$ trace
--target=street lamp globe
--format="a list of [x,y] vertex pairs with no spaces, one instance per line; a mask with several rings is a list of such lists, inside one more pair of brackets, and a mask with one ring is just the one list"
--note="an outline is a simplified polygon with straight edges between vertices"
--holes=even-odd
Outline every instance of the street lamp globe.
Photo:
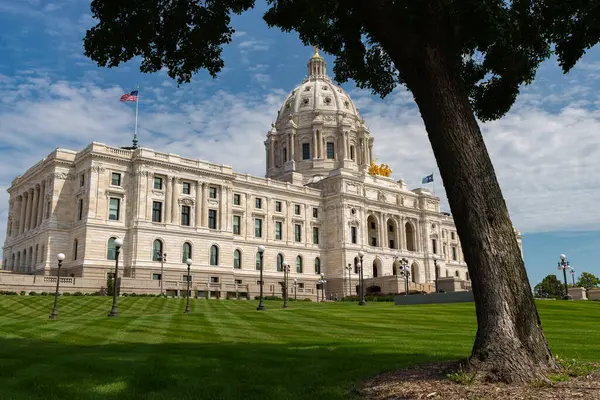
[[364,252],[363,251],[359,251],[358,254],[360,258],[364,257]]
[[186,264],[189,266],[191,266],[193,261],[191,260],[193,259],[189,258],[186,260]]
[[65,258],[65,254],[61,253],[58,253],[57,256],[57,260],[60,261],[64,261],[66,257]]
[[320,273],[321,279],[324,279],[324,273]]
[[288,264],[286,261],[283,261],[282,263],[282,267],[285,268],[287,268]]
[[123,240],[119,238],[117,238],[114,242],[114,244],[117,249],[121,248],[123,244]]
[[565,261],[566,257],[566,255],[564,254],[560,254],[560,257],[561,261]]
[[297,278],[294,278],[294,284],[297,284]]
[[261,245],[259,246],[258,247],[258,252],[262,254],[262,252],[263,254],[265,250],[265,246]]

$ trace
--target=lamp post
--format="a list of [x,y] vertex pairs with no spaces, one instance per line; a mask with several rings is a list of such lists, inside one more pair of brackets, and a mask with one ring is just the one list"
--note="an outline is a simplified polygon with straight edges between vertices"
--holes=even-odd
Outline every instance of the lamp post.
[[366,302],[364,298],[364,283],[363,266],[363,262],[364,252],[359,250],[358,254],[359,258],[359,285],[360,295],[359,306],[365,306]]
[[318,282],[321,286],[321,302],[325,302],[325,297],[324,286],[327,281],[324,278],[324,273],[320,273],[320,278]]
[[576,272],[574,268],[572,268],[570,272],[572,279],[573,287],[575,287],[575,274]]
[[296,278],[294,278],[294,299],[297,300],[297,289],[298,283]]
[[57,278],[56,288],[55,295],[53,311],[49,317],[49,319],[55,320],[58,319],[58,313],[57,304],[59,291],[60,275],[60,269],[62,265],[63,260],[65,259],[65,255],[62,253],[58,253],[57,256],[58,263]]
[[399,262],[400,263],[399,270],[400,268],[399,275],[404,278],[405,282],[405,296],[409,295],[408,294],[408,279],[410,276],[410,271],[408,266],[409,264],[409,260],[405,258],[401,258]]
[[288,280],[290,269],[289,264],[285,261],[283,261],[282,265],[284,273],[284,300],[283,309],[288,308]]
[[118,317],[117,299],[117,295],[119,287],[118,282],[119,282],[118,277],[118,261],[121,248],[123,244],[123,240],[119,238],[114,241],[115,249],[115,270],[114,274],[113,295],[113,301],[112,308],[107,317]]
[[263,295],[263,254],[265,250],[265,246],[261,245],[257,247],[259,248],[258,249],[260,260],[260,299],[259,304],[256,311],[260,311],[265,310]]
[[166,260],[167,254],[163,252],[161,255],[161,251],[157,250],[156,254],[161,264],[160,283],[160,294],[162,297],[163,293],[163,279],[164,263]]
[[570,297],[568,293],[567,274],[566,276],[567,270],[572,270],[568,261],[566,261],[566,257],[565,253],[560,255],[560,260],[558,263],[558,270],[562,270],[563,272],[565,291],[565,295],[562,299],[567,300],[571,299],[571,295]]
[[439,277],[439,267],[437,261],[437,257],[433,255],[433,259],[435,271],[435,289],[436,293],[439,293],[439,285],[438,281]]
[[187,284],[186,303],[186,307],[184,313],[190,313],[190,291],[191,277],[190,270],[193,260],[189,258],[186,260],[187,268]]
[[348,272],[349,288],[349,296],[353,295],[352,294],[352,284],[351,277],[352,265],[350,262],[347,267],[345,267]]

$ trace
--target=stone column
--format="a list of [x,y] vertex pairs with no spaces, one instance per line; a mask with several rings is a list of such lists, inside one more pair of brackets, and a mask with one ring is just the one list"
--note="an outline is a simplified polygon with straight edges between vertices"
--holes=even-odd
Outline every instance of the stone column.
[[346,139],[348,131],[343,131],[342,134],[342,143],[341,143],[343,151],[343,160],[346,160],[348,155],[347,146],[347,139]]
[[269,141],[269,167],[267,168],[274,168],[275,165],[274,156],[275,149],[273,137]]
[[178,215],[179,211],[178,199],[179,191],[179,180],[177,177],[173,177],[172,182],[172,191],[171,214],[171,222],[177,224],[179,224],[179,219]]
[[363,164],[366,166],[370,165],[370,162],[368,152],[368,140],[365,136],[365,138],[363,138],[363,148],[362,146],[363,154]]
[[37,224],[38,226],[42,224],[44,211],[45,195],[45,181],[43,181],[40,186],[40,191],[38,205],[38,220]]
[[202,184],[199,180],[196,183],[196,195],[195,214],[196,212],[195,219],[195,225],[196,227],[200,227],[202,223],[202,204],[204,199],[202,197]]
[[317,130],[315,129],[313,129],[313,157],[311,158],[318,158],[318,147]]
[[171,210],[172,206],[171,202],[172,184],[172,177],[168,176],[166,179],[165,201],[165,223],[171,223]]
[[29,229],[30,217],[31,211],[32,195],[32,191],[28,189],[27,194],[27,198],[25,214],[25,221],[24,232],[28,231]]
[[32,210],[31,219],[30,226],[31,224],[31,229],[33,229],[37,227],[38,207],[39,206],[40,188],[37,184],[33,189],[34,197],[33,196]]
[[27,199],[26,197],[26,193],[21,194],[20,209],[19,230],[18,234],[20,234],[24,233],[25,220],[26,210],[26,203]]
[[387,238],[387,232],[386,215],[385,213],[381,213],[381,223],[380,227],[381,237],[381,242],[380,247],[385,248],[387,248],[389,244]]
[[373,148],[372,144],[370,144],[368,145],[369,153],[369,164],[373,159]]
[[208,186],[206,183],[202,183],[202,189],[203,193],[202,200],[202,226],[207,226],[208,222]]
[[295,161],[295,153],[294,149],[295,135],[292,130],[292,132],[290,134],[290,159],[291,161]]

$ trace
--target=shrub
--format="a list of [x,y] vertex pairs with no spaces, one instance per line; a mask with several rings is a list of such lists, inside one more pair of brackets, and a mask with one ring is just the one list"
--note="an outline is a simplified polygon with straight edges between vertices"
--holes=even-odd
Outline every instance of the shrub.
[[29,296],[35,296],[38,294],[35,292],[31,291],[30,293],[29,291]]
[[48,292],[41,292],[41,294],[39,295],[44,296],[48,296]]
[[21,296],[25,296],[26,294],[26,292],[25,291],[21,291],[20,294]]
[[312,299],[308,298],[304,298],[302,301],[308,302],[312,302]]
[[61,295],[65,296],[69,296],[73,295],[69,292],[66,292]]
[[76,292],[71,295],[76,296],[83,296],[83,293],[79,291]]

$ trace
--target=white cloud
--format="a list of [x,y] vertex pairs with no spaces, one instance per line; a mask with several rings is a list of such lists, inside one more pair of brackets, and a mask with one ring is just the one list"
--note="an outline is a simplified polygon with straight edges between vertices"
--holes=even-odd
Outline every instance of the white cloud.
[[270,43],[266,41],[262,40],[244,40],[238,44],[238,48],[239,48],[245,51],[265,51],[269,49],[270,45]]

